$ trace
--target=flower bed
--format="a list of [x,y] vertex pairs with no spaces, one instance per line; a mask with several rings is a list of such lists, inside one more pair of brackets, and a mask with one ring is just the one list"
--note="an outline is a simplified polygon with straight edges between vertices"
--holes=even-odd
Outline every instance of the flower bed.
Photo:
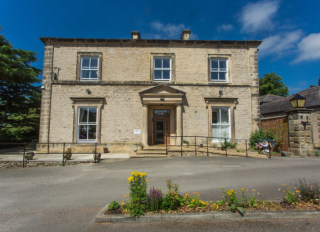
[[128,195],[124,195],[124,199],[120,204],[114,201],[109,204],[105,214],[125,214],[136,217],[148,214],[183,213],[207,212],[220,211],[226,211],[237,212],[243,216],[246,211],[271,211],[294,210],[320,210],[319,197],[320,199],[320,189],[316,184],[312,184],[305,180],[300,182],[298,187],[288,187],[284,184],[278,189],[283,195],[282,201],[278,202],[259,200],[255,198],[261,194],[254,189],[250,190],[243,188],[238,192],[234,189],[228,189],[222,188],[222,195],[221,200],[213,201],[203,201],[200,196],[200,193],[196,192],[191,194],[187,193],[183,196],[179,194],[179,185],[173,184],[171,180],[166,181],[168,190],[166,194],[162,194],[161,189],[150,188],[147,194],[147,173],[132,172],[128,180],[130,192]]

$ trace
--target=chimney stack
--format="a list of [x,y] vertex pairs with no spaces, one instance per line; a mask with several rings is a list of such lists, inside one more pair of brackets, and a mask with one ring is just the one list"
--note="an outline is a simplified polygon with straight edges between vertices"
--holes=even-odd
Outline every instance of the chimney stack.
[[181,36],[181,38],[179,39],[184,40],[190,40],[191,30],[183,30]]
[[133,41],[134,40],[140,40],[141,39],[140,36],[140,32],[138,31],[132,31],[131,33]]

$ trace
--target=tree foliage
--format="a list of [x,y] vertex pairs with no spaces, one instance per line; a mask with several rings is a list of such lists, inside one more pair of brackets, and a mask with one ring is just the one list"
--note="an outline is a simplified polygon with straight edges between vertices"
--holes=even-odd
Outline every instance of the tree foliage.
[[289,92],[288,87],[283,83],[282,78],[274,73],[265,73],[264,76],[259,79],[259,91],[261,96],[264,95],[271,94],[280,96],[284,96],[284,97],[288,96]]
[[4,36],[0,33],[0,141],[20,141],[37,137],[39,121],[40,94],[39,79],[36,77],[40,74],[41,70],[31,66],[31,63],[37,61],[36,53],[31,51],[27,51],[20,49],[15,49]]

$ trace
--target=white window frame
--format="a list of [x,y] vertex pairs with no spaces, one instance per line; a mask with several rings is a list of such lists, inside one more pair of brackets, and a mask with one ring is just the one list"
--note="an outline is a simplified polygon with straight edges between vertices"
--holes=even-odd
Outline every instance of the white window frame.
[[[212,138],[212,142],[223,142],[224,140],[225,139],[230,140],[231,138],[231,112],[230,107],[221,107],[211,106],[211,118],[210,116],[211,124],[211,136],[214,137],[216,137],[212,134],[212,130],[213,126],[229,126],[229,137],[220,137],[220,139],[218,138]],[[221,109],[228,109],[228,123],[221,123]],[[213,123],[213,120],[212,115],[213,109],[219,109],[220,118],[220,122],[216,123]],[[222,136],[221,134],[221,130],[220,132],[220,136]]]
[[[99,67],[100,63],[99,65],[100,60],[98,56],[81,56],[80,59],[80,80],[87,81],[95,81],[99,80]],[[89,75],[89,78],[83,78],[82,75],[82,71],[97,71],[97,77],[95,78],[91,78]],[[84,58],[88,58],[90,59],[89,62],[89,68],[84,68],[82,67],[83,61]],[[97,66],[96,68],[92,68],[91,65],[91,59],[93,58],[97,59]]]
[[[88,106],[79,106],[78,109],[77,129],[77,142],[82,143],[88,142],[91,143],[97,142],[98,126],[98,107]],[[96,138],[94,139],[88,139],[88,134],[89,130],[87,128],[87,139],[81,139],[79,138],[80,132],[80,126],[88,126],[95,125],[96,127]],[[88,112],[90,108],[91,109],[96,109],[96,122],[89,122],[89,112],[87,115],[87,121],[86,123],[80,122],[80,110],[82,109],[86,109]]]
[[[172,79],[172,57],[162,56],[155,56],[153,59],[153,81],[168,82],[170,82]],[[155,67],[155,63],[156,59],[162,59],[162,67],[163,65],[163,59],[169,59],[169,63],[170,67],[168,68],[157,68]],[[162,79],[155,79],[155,71],[162,71]],[[169,75],[170,75],[169,79],[163,79],[163,71],[168,71],[169,69]]]
[[[228,82],[228,59],[226,58],[210,58],[210,81],[213,82]],[[220,61],[225,61],[226,63],[226,69],[225,71],[221,70],[220,69]],[[212,68],[212,60],[214,60],[218,61],[218,68],[216,69]],[[216,80],[212,79],[211,74],[214,72],[218,73],[218,80]],[[219,74],[221,73],[225,73],[225,80],[220,80],[219,78]]]

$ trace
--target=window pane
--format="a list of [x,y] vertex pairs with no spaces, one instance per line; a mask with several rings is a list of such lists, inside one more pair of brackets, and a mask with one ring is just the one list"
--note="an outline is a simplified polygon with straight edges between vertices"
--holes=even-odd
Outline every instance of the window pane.
[[93,79],[97,79],[98,77],[98,71],[90,71],[90,78]]
[[212,69],[216,69],[217,71],[218,67],[218,60],[216,60],[212,59],[211,62],[211,67]]
[[212,135],[210,136],[214,137],[218,137],[217,138],[221,137],[220,134],[220,126],[218,126],[212,125]]
[[170,79],[170,71],[168,70],[164,70],[163,73],[163,79],[168,80]]
[[229,112],[228,108],[221,108],[221,123],[224,124],[228,124],[229,122]]
[[170,68],[170,59],[166,58],[164,58],[163,61],[163,68]]
[[98,58],[91,58],[91,68],[96,69],[98,66]]
[[88,128],[89,128],[88,139],[96,139],[96,126],[94,125],[89,125]]
[[162,59],[158,58],[155,58],[155,68],[162,68]]
[[82,58],[82,64],[81,68],[84,69],[82,68],[87,69],[89,68],[89,64],[90,58]]
[[219,63],[219,67],[220,71],[225,71],[226,69],[226,60],[220,60]]
[[218,123],[219,122],[218,117],[219,119],[219,109],[217,108],[212,108],[212,123]]
[[154,79],[162,79],[162,75],[161,77],[162,73],[162,71],[158,70],[156,70],[155,69],[154,74],[155,72]]
[[90,72],[91,71],[83,70],[81,72],[81,78],[89,78]]
[[89,108],[89,121],[87,122],[92,123],[96,123],[97,113],[97,109],[95,108]]
[[226,80],[226,75],[224,74],[227,74],[223,72],[219,72],[219,80]]
[[79,122],[82,123],[87,123],[87,114],[88,112],[86,108],[85,109],[81,108],[80,109]]
[[230,126],[221,126],[221,137],[226,138],[230,138]]
[[79,126],[79,139],[87,139],[87,126]]
[[211,80],[218,80],[218,73],[216,72],[211,72]]

